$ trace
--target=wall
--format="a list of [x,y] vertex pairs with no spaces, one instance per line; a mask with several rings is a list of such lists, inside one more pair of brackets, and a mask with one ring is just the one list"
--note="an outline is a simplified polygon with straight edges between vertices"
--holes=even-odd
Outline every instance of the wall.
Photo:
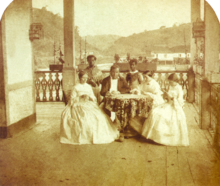
[[[193,27],[193,22],[196,22],[197,19],[201,18],[200,12],[201,14],[202,12],[202,10],[200,8],[200,1],[202,0],[191,0],[191,30],[192,30]],[[191,56],[190,62],[193,66],[195,55],[196,57],[196,49],[195,38],[194,40],[192,31],[191,32],[191,43],[190,47],[192,48],[190,50]]]
[[29,29],[32,22],[31,13],[32,4],[32,0],[14,0],[8,7],[5,12],[2,18],[3,27],[2,28],[2,37],[4,38],[2,41],[3,45],[4,77],[5,98],[6,102],[6,109],[5,109],[7,120],[6,127],[13,125],[13,131],[16,131],[15,123],[23,126],[28,125],[36,121],[35,97],[35,91],[33,75],[34,75],[33,67],[32,48],[32,44],[29,38]]
[[219,42],[218,44],[219,38],[219,21],[214,11],[210,5],[206,2],[205,3],[205,72],[206,74],[210,72],[219,72]]
[[6,115],[5,110],[6,112],[5,93],[5,88],[4,77],[3,60],[3,54],[2,37],[2,31],[1,33],[2,27],[2,22],[0,22],[0,127],[2,127],[6,126]]

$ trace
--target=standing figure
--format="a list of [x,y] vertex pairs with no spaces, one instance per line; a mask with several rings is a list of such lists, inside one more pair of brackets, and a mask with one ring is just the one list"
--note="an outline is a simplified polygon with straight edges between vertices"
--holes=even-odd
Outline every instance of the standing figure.
[[136,59],[132,59],[132,61],[131,59],[129,63],[130,65],[130,69],[131,69],[129,73],[126,76],[126,81],[128,82],[129,86],[131,89],[132,90],[139,90],[139,87],[143,80],[143,78],[142,74],[137,71],[139,70],[136,70],[137,65],[137,61]]
[[140,88],[141,94],[146,95],[150,95],[153,100],[153,103],[152,108],[153,108],[159,105],[164,103],[164,100],[162,96],[163,92],[162,92],[159,84],[158,83],[157,81],[152,78],[153,74],[153,72],[149,71],[147,71],[143,73],[144,80],[141,85]]
[[97,103],[96,97],[95,97],[91,86],[87,84],[88,75],[84,72],[79,72],[79,81],[81,82],[74,86],[72,91],[71,98],[68,103],[63,112],[62,111],[61,122],[60,141],[61,143],[78,145],[83,144],[95,144],[110,143],[119,138],[119,132],[116,125],[114,125],[110,119],[99,107]]
[[104,77],[104,76],[101,70],[100,71],[96,65],[95,66],[96,58],[94,55],[89,55],[87,58],[87,62],[88,60],[89,65],[85,70],[87,73],[88,74],[88,78],[87,83],[91,85],[93,87],[93,91],[97,99],[98,105],[101,101],[100,90],[100,87],[99,87]]
[[177,74],[172,74],[168,76],[169,84],[169,91],[164,94],[169,101],[156,107],[152,109],[148,117],[145,121],[143,126],[137,123],[132,123],[132,127],[137,131],[144,137],[147,139],[150,139],[160,144],[171,146],[188,146],[189,144],[188,133],[185,114],[182,108],[184,104],[182,87],[178,83],[179,80]]

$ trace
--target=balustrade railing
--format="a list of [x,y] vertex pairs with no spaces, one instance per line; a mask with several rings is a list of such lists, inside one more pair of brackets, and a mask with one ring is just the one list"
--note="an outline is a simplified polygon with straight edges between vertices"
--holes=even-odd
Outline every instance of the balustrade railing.
[[[213,135],[220,132],[220,131],[216,131],[219,124],[219,120],[220,116],[219,117],[220,109],[220,85],[214,84],[211,87],[211,103],[210,105],[211,109],[210,107],[211,115],[211,125],[210,132],[212,136],[213,137],[215,136]],[[220,140],[219,143],[220,145]]]
[[[168,91],[169,85],[168,76],[172,73],[176,73],[179,78],[179,83],[182,87],[184,93],[184,97],[185,101],[187,99],[188,91],[188,71],[156,71],[153,76],[153,77],[159,84],[162,90],[167,91]],[[125,73],[121,74],[124,75],[125,78]]]
[[[62,72],[41,71],[36,71],[35,74],[36,97],[36,102],[56,102],[63,101],[62,80]],[[176,73],[179,77],[179,83],[182,87],[184,92],[184,99],[187,99],[188,86],[188,82],[187,71],[156,71],[153,76],[153,77],[160,85],[162,90],[168,90],[169,84],[167,77],[172,73]],[[109,75],[109,71],[103,71],[107,77]],[[121,73],[122,76],[125,76],[126,73]]]
[[178,75],[179,79],[179,83],[182,87],[184,93],[184,97],[185,101],[187,99],[188,91],[188,72],[186,71],[174,71],[176,72],[170,71],[158,71],[154,73],[153,77],[159,84],[162,90],[163,90],[167,91],[169,87],[169,83],[168,79],[167,79],[170,74],[172,73],[176,73]]
[[56,102],[63,101],[62,81],[62,72],[41,71],[36,71],[38,72],[35,72],[35,78],[36,96],[36,101],[39,102]]

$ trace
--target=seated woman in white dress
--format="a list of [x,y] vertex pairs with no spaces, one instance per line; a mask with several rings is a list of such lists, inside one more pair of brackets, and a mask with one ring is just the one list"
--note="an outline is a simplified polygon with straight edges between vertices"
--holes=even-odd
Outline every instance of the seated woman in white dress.
[[160,86],[157,81],[152,78],[153,74],[151,71],[147,71],[143,73],[144,80],[141,85],[140,87],[141,93],[141,94],[146,95],[150,95],[153,100],[153,103],[152,108],[153,108],[159,105],[164,103],[164,100],[162,96],[163,92],[161,90]]
[[172,74],[168,77],[169,83],[169,91],[165,93],[168,100],[169,101],[152,109],[148,117],[145,121],[143,126],[137,123],[132,123],[132,127],[137,131],[144,137],[147,139],[150,139],[160,144],[171,146],[188,146],[189,144],[188,133],[185,114],[182,107],[184,103],[183,96],[183,92],[182,88],[178,83],[178,77],[176,74]]
[[[152,78],[153,74],[154,73],[148,70],[143,73],[143,77],[144,79],[139,87],[139,90],[141,94],[145,95],[149,95],[153,100],[152,109],[159,105],[164,103],[164,100],[162,96],[163,92],[161,91],[160,86],[157,81]],[[148,113],[143,112],[140,116],[135,116],[135,117],[130,119],[129,123],[132,125],[143,125],[143,124],[145,120],[148,116],[149,113],[147,112]]]
[[71,98],[64,110],[61,117],[60,142],[62,143],[78,145],[83,144],[97,144],[110,143],[119,138],[119,131],[117,130],[117,126],[113,124],[109,117],[99,108],[96,97],[95,97],[91,86],[87,83],[88,75],[84,72],[80,72],[79,77],[80,83],[74,86],[71,94]]

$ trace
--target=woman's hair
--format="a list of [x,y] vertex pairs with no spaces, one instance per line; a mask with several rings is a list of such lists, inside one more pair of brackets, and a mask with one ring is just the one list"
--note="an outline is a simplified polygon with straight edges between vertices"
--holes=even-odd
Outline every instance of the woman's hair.
[[86,74],[88,73],[85,71],[80,71],[78,75],[79,79],[80,79]]
[[121,68],[116,64],[115,64],[111,66],[110,71],[112,71],[114,69],[120,68],[119,69]]
[[[153,71],[148,70],[142,73],[145,75],[147,75],[147,73],[149,77],[152,77],[154,73]],[[149,72],[150,74],[148,74]]]
[[94,56],[96,55],[88,55],[87,57],[87,61],[91,60],[90,59],[90,58],[94,57],[95,61],[97,58]]
[[170,80],[178,83],[179,81],[179,77],[174,73],[173,73],[168,76],[168,80]]
[[135,59],[131,59],[129,62],[129,63],[131,66],[133,62],[134,63],[137,65],[137,59],[133,58]]

